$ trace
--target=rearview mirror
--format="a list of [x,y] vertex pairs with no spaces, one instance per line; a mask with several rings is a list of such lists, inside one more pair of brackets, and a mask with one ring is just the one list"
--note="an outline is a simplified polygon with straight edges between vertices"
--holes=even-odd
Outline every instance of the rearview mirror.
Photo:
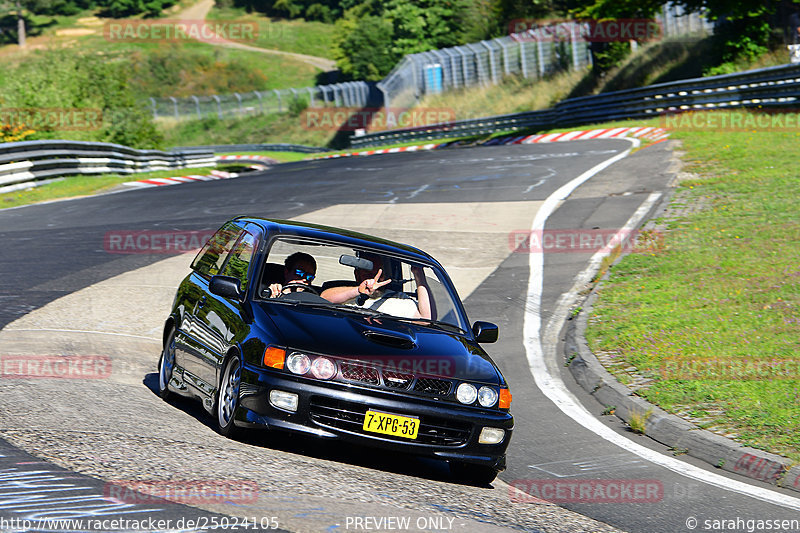
[[239,281],[237,278],[226,276],[217,275],[212,277],[209,283],[209,291],[215,295],[230,299],[240,300],[242,295]]
[[367,271],[371,271],[373,268],[373,261],[364,258],[360,258],[355,256],[344,254],[340,256],[339,261],[340,264]]
[[492,323],[480,321],[476,321],[472,328],[474,334],[477,342],[482,343],[493,343],[497,341],[499,332],[498,326]]

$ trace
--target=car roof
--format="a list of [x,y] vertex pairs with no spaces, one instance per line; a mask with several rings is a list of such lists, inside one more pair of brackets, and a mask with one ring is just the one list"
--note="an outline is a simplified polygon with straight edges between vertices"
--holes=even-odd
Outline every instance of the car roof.
[[260,226],[271,234],[292,235],[306,238],[326,240],[330,240],[357,247],[365,247],[403,255],[415,259],[433,263],[438,265],[438,262],[425,252],[412,246],[365,234],[341,228],[302,222],[247,216],[238,216],[235,220],[242,222],[250,222]]

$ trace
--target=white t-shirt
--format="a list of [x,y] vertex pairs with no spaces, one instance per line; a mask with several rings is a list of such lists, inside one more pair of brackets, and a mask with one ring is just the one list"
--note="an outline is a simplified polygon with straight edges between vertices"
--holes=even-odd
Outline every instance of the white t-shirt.
[[[367,308],[400,317],[409,318],[417,317],[418,311],[416,300],[403,292],[387,291],[378,298],[371,298],[366,300],[360,307]],[[354,300],[352,305],[357,305]]]

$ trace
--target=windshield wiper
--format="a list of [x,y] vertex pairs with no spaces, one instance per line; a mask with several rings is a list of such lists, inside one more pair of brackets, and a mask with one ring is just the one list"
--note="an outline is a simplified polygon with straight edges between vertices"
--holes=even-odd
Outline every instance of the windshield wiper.
[[392,315],[385,315],[391,318],[404,321],[419,322],[423,322],[427,325],[441,328],[442,329],[448,329],[458,333],[467,333],[459,327],[449,323],[421,317],[417,318],[407,317],[403,317]]

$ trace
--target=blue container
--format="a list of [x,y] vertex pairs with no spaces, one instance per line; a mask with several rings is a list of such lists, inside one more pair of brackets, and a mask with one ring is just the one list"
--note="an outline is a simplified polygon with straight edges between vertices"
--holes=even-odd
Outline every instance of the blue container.
[[424,68],[425,90],[426,94],[437,94],[442,92],[443,86],[443,69],[441,65],[437,63],[435,64],[427,64]]

